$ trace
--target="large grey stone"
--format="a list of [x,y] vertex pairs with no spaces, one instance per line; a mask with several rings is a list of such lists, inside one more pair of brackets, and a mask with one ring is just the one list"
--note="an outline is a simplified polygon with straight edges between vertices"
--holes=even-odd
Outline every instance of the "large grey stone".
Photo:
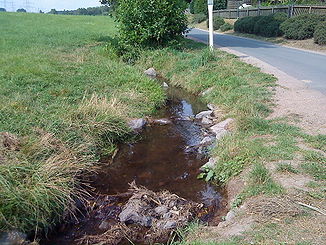
[[172,229],[176,227],[177,225],[178,224],[174,221],[168,221],[164,224],[163,229]]
[[213,120],[207,117],[203,117],[201,123],[204,125],[211,125],[213,122]]
[[232,210],[228,212],[225,218],[225,221],[229,221],[233,219],[236,215],[236,213]]
[[156,77],[157,75],[157,73],[155,69],[154,68],[150,68],[146,70],[145,69],[144,73],[149,76],[152,77]]
[[210,131],[214,134],[215,134],[217,140],[221,139],[223,137],[230,132],[227,129],[230,124],[235,120],[230,118],[221,122],[214,125],[215,126],[210,127]]
[[212,144],[215,140],[215,138],[210,136],[206,136],[208,137],[205,137],[201,140],[200,145],[203,145],[204,146]]
[[154,210],[157,214],[162,215],[162,216],[168,212],[168,208],[167,207],[162,205],[163,206],[159,206],[154,209]]
[[229,118],[225,120],[216,124],[210,128],[213,132],[214,129],[222,128],[227,129],[227,127],[235,120],[231,118]]
[[211,169],[215,167],[216,163],[216,159],[214,158],[210,158],[208,162],[201,167],[200,170],[202,170],[202,171],[206,169]]
[[207,104],[207,108],[210,110],[214,111],[218,109],[218,107],[212,104]]
[[203,119],[201,118],[212,116],[213,112],[214,111],[208,110],[210,111],[203,111],[199,113],[194,117],[197,119]]
[[136,205],[134,206],[128,206],[119,214],[119,218],[121,222],[128,223],[134,223],[138,224],[142,226],[149,227],[152,225],[152,218],[148,216],[141,215],[139,211],[140,207]]
[[143,128],[147,123],[147,121],[146,120],[141,118],[142,119],[135,119],[131,120],[128,124],[130,127],[132,129],[136,131],[137,131]]

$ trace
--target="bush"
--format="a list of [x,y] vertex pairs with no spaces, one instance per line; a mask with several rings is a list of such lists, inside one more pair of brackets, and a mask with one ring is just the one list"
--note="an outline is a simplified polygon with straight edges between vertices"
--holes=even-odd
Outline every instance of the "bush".
[[296,16],[286,20],[286,21],[282,23],[280,28],[283,32],[285,37],[289,39],[301,40],[313,37],[317,24],[321,22],[326,20],[326,15],[304,14],[302,15]]
[[326,21],[319,23],[316,28],[314,34],[314,42],[321,45],[326,45]]
[[[224,23],[225,25],[225,22],[223,18],[219,16],[214,16],[213,21],[213,29],[216,30],[220,29],[220,28]],[[207,27],[209,27],[209,22],[207,19]]]
[[273,16],[275,20],[277,20],[281,23],[282,23],[288,19],[288,15],[285,13],[283,12],[279,12],[272,15]]
[[283,34],[280,28],[281,23],[286,20],[286,14],[284,17],[284,13],[278,13],[273,15],[267,16],[263,16],[247,17],[237,20],[234,26],[234,30],[237,32],[244,33],[254,34],[266,37],[275,37],[279,36]]
[[207,16],[204,14],[195,14],[193,18],[193,21],[192,22],[196,24],[199,23],[200,23],[207,20]]
[[234,25],[234,29],[236,32],[245,33],[253,34],[254,32],[254,28],[255,24],[259,19],[260,17],[256,16],[258,17],[247,17],[241,18],[236,21]]
[[[193,10],[194,13],[197,14],[201,13],[206,15],[207,17],[208,13],[207,0],[192,0]],[[227,5],[227,0],[214,0],[214,10],[216,10],[225,9]],[[190,4],[190,11],[192,11],[192,7]]]
[[119,0],[119,4],[115,15],[119,23],[120,21],[119,30],[120,37],[122,41],[131,45],[150,46],[165,45],[171,41],[177,39],[184,34],[187,28],[187,18],[185,12],[187,5],[184,0]]
[[224,32],[228,31],[233,29],[233,25],[229,23],[224,23],[220,28],[221,31]]
[[282,34],[279,27],[280,26],[280,22],[273,17],[275,16],[261,16],[254,26],[254,34],[260,35],[266,37],[274,37],[281,36]]

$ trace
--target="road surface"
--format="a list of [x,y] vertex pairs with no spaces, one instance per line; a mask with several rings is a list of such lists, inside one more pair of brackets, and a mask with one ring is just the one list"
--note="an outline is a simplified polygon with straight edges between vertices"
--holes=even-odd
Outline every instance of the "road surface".
[[[267,42],[259,41],[257,40],[222,34],[214,34],[214,45],[221,47],[225,47],[259,59],[273,66],[295,78],[307,82],[308,87],[319,91],[326,95],[326,55],[290,48]],[[186,35],[192,38],[204,42],[208,42],[208,32],[194,28]]]

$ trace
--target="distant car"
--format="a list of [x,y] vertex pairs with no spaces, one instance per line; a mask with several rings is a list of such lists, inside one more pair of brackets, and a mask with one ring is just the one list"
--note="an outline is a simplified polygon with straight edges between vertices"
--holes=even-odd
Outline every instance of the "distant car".
[[247,7],[252,7],[252,5],[244,4],[243,4],[238,8],[240,9],[249,8]]

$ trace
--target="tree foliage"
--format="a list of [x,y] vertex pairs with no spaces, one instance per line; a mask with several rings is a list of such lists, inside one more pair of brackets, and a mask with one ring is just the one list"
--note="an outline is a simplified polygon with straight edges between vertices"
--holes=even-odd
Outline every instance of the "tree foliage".
[[[193,13],[196,14],[202,13],[207,15],[208,13],[208,11],[207,0],[192,0],[193,8]],[[214,10],[225,9],[227,5],[227,0],[214,0]]]
[[6,12],[6,9],[4,8],[0,8],[0,12]]
[[21,8],[19,10],[18,8],[16,12],[22,12],[26,13],[27,11],[25,9]]
[[121,39],[125,42],[132,45],[149,46],[163,45],[181,36],[187,30],[187,18],[185,14],[185,10],[187,7],[187,3],[183,0],[119,0],[118,6],[116,10],[116,17],[119,23]]
[[108,6],[101,6],[99,7],[80,8],[79,8],[75,10],[68,10],[58,11],[54,9],[50,9],[52,10],[48,13],[50,14],[54,14],[69,15],[89,15],[93,16],[102,15],[108,15],[110,11],[110,7]]

